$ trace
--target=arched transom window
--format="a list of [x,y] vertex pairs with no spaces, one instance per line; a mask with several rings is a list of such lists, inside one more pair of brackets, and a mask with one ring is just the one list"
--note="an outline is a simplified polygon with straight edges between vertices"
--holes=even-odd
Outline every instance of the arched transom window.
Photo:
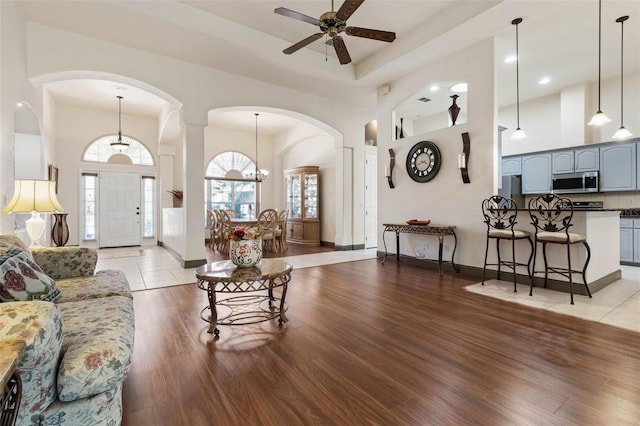
[[214,157],[209,164],[206,171],[206,176],[209,177],[222,178],[241,179],[247,176],[247,175],[255,172],[255,163],[247,156],[239,152],[230,151],[222,153]]
[[235,210],[238,216],[242,218],[255,218],[260,208],[259,186],[257,180],[247,177],[255,174],[255,163],[248,157],[242,153],[230,151],[219,154],[210,161],[206,169],[205,186],[205,205],[207,209],[228,209]]
[[98,138],[87,147],[83,156],[83,161],[93,162],[108,163],[110,158],[115,154],[121,154],[125,155],[131,159],[132,164],[154,166],[153,156],[145,146],[137,140],[131,137],[123,135],[122,138],[124,142],[129,144],[128,148],[122,151],[117,150],[111,146],[111,143],[116,141],[118,136],[116,133]]

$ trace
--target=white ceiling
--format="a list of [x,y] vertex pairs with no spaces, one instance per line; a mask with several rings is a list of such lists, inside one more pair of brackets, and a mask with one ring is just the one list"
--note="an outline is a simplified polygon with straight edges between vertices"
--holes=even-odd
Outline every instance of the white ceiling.
[[[339,65],[332,49],[319,40],[291,55],[283,55],[282,50],[318,31],[313,25],[275,14],[275,7],[285,7],[316,18],[332,8],[329,0],[178,1],[172,0],[126,1],[54,1],[25,1],[20,4],[27,18],[40,23],[261,80],[331,97],[348,102],[370,105],[374,102],[376,88],[488,37],[497,37],[496,66],[497,98],[500,106],[515,102],[515,65],[503,63],[504,56],[515,51],[515,29],[510,23],[513,18],[523,17],[520,27],[520,96],[524,100],[557,92],[561,86],[597,79],[598,5],[597,0],[550,1],[536,0],[424,0],[402,1],[365,0],[348,21],[349,25],[397,32],[397,38],[392,44],[349,36],[343,36],[353,61],[350,65]],[[631,17],[625,24],[625,72],[640,70],[640,0],[603,0],[602,78],[618,76],[620,72],[619,54],[620,27],[614,20],[623,14]],[[101,108],[118,109],[114,85],[129,88],[124,94],[123,111],[155,116],[167,104],[160,98],[126,85],[92,80],[78,80],[47,85],[56,100]],[[536,82],[543,76],[551,77],[551,82],[544,87]],[[336,0],[335,10],[343,3]]]

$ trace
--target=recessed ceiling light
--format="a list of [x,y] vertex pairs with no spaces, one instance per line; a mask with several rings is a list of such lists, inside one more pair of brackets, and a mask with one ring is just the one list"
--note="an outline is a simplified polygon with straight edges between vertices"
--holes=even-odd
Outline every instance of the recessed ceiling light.
[[516,61],[517,60],[517,56],[515,55],[509,55],[505,58],[504,62],[507,63],[512,63]]
[[542,85],[548,84],[551,81],[549,77],[544,77],[540,79],[538,83]]
[[460,93],[466,93],[468,89],[467,83],[463,82],[459,83],[458,83],[453,86],[452,86],[450,90],[453,92]]
[[434,92],[439,90],[439,86],[437,85],[433,85],[430,87],[430,91]]

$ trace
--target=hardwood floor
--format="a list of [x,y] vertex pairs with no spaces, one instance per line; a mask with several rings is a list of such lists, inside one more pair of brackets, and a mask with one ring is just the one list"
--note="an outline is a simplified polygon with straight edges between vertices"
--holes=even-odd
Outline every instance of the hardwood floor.
[[640,420],[640,334],[593,322],[514,304],[465,291],[463,287],[477,281],[457,274],[446,273],[441,278],[436,272],[409,265],[370,260],[294,270],[287,296],[289,321],[280,329],[276,321],[248,326],[222,327],[219,340],[206,333],[207,324],[200,319],[200,310],[206,303],[206,295],[193,284],[134,293],[136,336],[133,364],[124,387],[124,425],[214,425],[373,424],[396,425],[457,424],[608,424],[638,424]]

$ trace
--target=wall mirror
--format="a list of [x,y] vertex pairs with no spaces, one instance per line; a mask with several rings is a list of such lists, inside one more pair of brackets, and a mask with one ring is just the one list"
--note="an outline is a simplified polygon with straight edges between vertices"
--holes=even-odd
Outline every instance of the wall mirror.
[[[393,120],[395,124],[395,130],[394,139],[400,139],[404,137],[411,136],[449,127],[467,122],[467,112],[468,84],[463,81],[441,81],[428,85],[400,104],[393,112]],[[452,112],[448,111],[453,105]],[[457,106],[457,116],[455,110]]]

